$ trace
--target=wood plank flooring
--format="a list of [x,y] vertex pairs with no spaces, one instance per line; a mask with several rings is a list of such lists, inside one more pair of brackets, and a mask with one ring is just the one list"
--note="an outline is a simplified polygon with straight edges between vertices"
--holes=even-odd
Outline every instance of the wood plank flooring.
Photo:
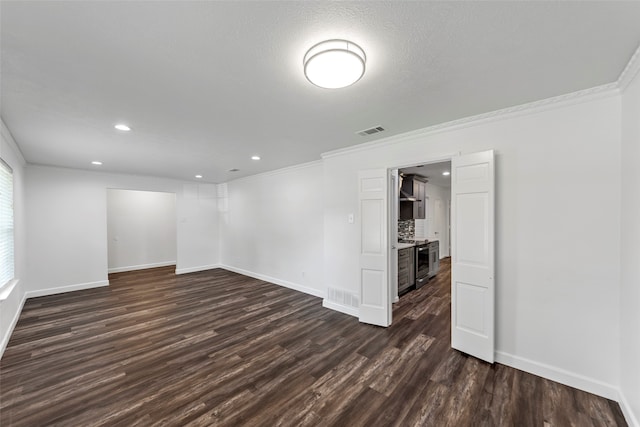
[[498,364],[492,366],[450,349],[450,264],[444,260],[438,277],[420,290],[408,293],[395,305],[393,326],[385,329],[358,323],[357,319],[321,307],[321,299],[220,269],[175,277],[172,267],[110,275],[110,287],[28,299],[0,365],[0,426],[214,426],[581,426],[626,426],[617,403]]

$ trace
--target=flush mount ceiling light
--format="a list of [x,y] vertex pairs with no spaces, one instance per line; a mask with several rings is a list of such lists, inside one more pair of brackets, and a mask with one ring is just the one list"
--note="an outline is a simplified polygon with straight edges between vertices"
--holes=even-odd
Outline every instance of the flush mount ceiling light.
[[450,172],[448,171],[446,171],[442,173],[442,175],[447,176],[451,175],[450,174]]
[[92,161],[91,164],[96,165],[102,165],[102,162],[98,161]]
[[359,80],[363,75],[365,70],[366,56],[363,50],[358,45],[346,40],[328,40],[317,44],[310,48],[305,55],[303,60],[305,77],[313,84],[323,88],[333,89],[345,87],[353,84]]
[[124,131],[130,131],[131,129],[130,127],[125,124],[117,124],[114,126],[117,130]]
[[194,176],[196,177],[195,178],[199,179],[203,178],[203,176],[199,174]]
[[261,159],[260,156],[255,155],[251,157],[252,160],[256,160],[256,161]]

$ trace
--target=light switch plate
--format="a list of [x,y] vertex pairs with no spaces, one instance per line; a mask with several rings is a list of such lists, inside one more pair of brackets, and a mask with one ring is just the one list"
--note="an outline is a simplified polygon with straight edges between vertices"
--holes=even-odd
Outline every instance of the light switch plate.
[[349,214],[348,217],[348,223],[349,223],[353,224],[354,222],[354,214]]

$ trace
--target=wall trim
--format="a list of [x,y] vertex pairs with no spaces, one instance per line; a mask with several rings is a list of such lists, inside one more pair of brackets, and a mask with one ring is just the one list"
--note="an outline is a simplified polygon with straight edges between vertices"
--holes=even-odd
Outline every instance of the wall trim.
[[322,165],[322,160],[314,160],[307,162],[303,163],[285,167],[278,169],[241,177],[220,183],[218,185],[227,183],[232,182],[264,177],[283,174],[291,172],[302,169],[310,168],[316,166]]
[[631,427],[640,427],[640,423],[634,413],[630,405],[622,391],[620,389],[618,401],[624,416],[627,423]]
[[224,264],[220,267],[226,270],[254,278],[268,282],[294,290],[307,294],[322,298],[324,298],[324,292],[318,290],[313,288],[288,281],[257,273]]
[[359,318],[359,310],[356,308],[347,306],[330,301],[326,299],[323,299],[322,305],[326,308],[345,314],[358,318]]
[[92,289],[94,288],[105,287],[109,285],[109,280],[104,280],[102,281],[97,281],[78,284],[64,286],[31,291],[25,293],[26,298],[32,298],[51,295],[81,290]]
[[496,362],[548,379],[575,388],[613,400],[618,401],[620,394],[618,388],[610,384],[556,367],[504,352],[496,351],[495,356]]
[[218,268],[222,268],[220,264],[213,264],[211,265],[206,265],[193,267],[181,268],[176,268],[175,273],[177,275],[186,274],[190,273],[204,271]]
[[624,69],[621,73],[617,81],[618,86],[620,91],[623,92],[630,84],[638,74],[640,71],[640,45],[631,57],[629,61]]
[[168,261],[164,262],[152,263],[147,264],[128,266],[122,267],[108,268],[108,273],[113,273],[133,271],[155,268],[159,267],[174,266],[176,265],[176,261]]
[[19,279],[13,279],[9,280],[5,286],[1,287],[0,288],[0,302],[7,299],[9,296],[13,291],[19,282]]
[[608,97],[619,95],[618,83],[614,82],[566,94],[475,115],[437,124],[431,126],[381,139],[327,152],[320,154],[323,159],[345,155],[398,144],[404,142],[418,141],[424,138],[438,133],[447,132],[512,118],[561,108]]
[[16,312],[9,325],[9,326],[5,332],[4,331],[5,335],[1,337],[0,344],[0,359],[1,359],[7,346],[10,339],[21,314],[22,310],[27,298],[26,293],[23,293],[20,303]]
[[606,97],[618,95],[623,92],[640,72],[640,45],[631,57],[616,81],[598,86],[527,103],[483,113],[433,125],[424,128],[377,140],[326,152],[321,154],[322,159],[344,155],[422,138],[437,133],[455,130],[528,114],[532,114],[573,105]]

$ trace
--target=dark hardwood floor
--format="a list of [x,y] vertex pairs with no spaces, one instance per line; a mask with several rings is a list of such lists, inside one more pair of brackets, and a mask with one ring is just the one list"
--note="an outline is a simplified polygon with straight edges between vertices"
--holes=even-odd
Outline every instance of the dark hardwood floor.
[[435,281],[402,297],[394,312],[394,324],[386,329],[360,324],[356,319],[321,307],[321,299],[220,269],[175,277],[172,267],[110,275],[110,287],[30,299],[26,304],[0,365],[0,426],[147,426],[151,425],[346,426],[626,426],[617,403],[498,364],[492,366],[450,349],[449,263],[445,260]]

